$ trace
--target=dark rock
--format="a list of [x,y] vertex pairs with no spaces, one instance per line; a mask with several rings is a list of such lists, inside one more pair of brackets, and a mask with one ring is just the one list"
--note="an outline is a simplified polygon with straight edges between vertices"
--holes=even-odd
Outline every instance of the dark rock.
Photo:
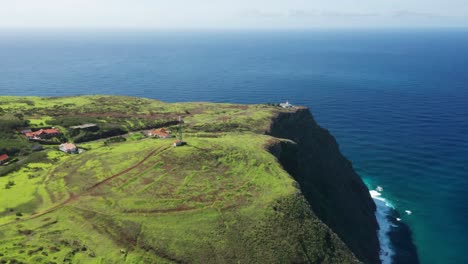
[[274,119],[268,132],[272,136],[291,140],[296,143],[284,141],[278,142],[280,149],[276,146],[270,147],[283,166],[296,180],[315,214],[339,236],[359,259],[366,263],[380,263],[379,254],[380,248],[377,235],[378,225],[374,214],[376,209],[368,190],[362,180],[354,171],[351,162],[340,153],[339,147],[335,139],[329,132],[318,125],[307,108],[299,108],[292,112],[282,112]]

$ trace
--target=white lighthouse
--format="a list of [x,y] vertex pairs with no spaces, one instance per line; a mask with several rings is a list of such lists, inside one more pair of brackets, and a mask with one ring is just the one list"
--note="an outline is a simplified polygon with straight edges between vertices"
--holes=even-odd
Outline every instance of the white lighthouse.
[[290,104],[288,100],[284,103],[280,103],[280,106],[283,108],[292,108],[293,106],[294,105]]

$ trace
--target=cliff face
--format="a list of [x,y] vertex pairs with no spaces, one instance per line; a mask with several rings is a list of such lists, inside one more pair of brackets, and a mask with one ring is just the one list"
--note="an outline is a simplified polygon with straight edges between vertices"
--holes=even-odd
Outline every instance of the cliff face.
[[275,137],[288,139],[297,143],[284,142],[270,149],[272,153],[276,155],[284,167],[296,180],[315,214],[339,236],[360,260],[366,263],[380,263],[379,256],[379,244],[377,236],[378,227],[374,213],[376,208],[367,188],[359,176],[354,172],[351,162],[340,153],[337,142],[329,132],[318,125],[307,108],[299,108],[292,112],[283,112],[277,115],[267,133]]
[[[362,181],[354,172],[350,163],[341,155],[333,136],[317,125],[307,109],[283,110],[275,106],[198,103],[168,104],[147,99],[109,96],[84,96],[61,98],[0,98],[3,109],[8,109],[8,115],[0,117],[8,120],[19,114],[26,120],[42,118],[62,126],[77,125],[84,121],[99,124],[99,128],[141,129],[177,120],[178,115],[184,116],[184,130],[188,144],[180,148],[171,147],[173,141],[131,136],[125,142],[87,142],[88,150],[78,155],[68,155],[53,149],[47,149],[23,163],[32,162],[40,166],[23,166],[21,171],[7,172],[9,177],[0,177],[0,185],[13,181],[23,182],[25,174],[34,175],[33,188],[23,188],[20,183],[2,191],[7,199],[0,199],[0,262],[46,263],[59,259],[70,262],[90,263],[100,259],[107,263],[313,263],[327,264],[378,263],[377,225],[374,216],[375,207]],[[19,137],[10,141],[0,141],[0,145],[15,146],[23,141]],[[25,145],[22,151],[29,154],[31,146]],[[8,133],[17,134],[13,126]],[[266,130],[275,137],[263,135]]]

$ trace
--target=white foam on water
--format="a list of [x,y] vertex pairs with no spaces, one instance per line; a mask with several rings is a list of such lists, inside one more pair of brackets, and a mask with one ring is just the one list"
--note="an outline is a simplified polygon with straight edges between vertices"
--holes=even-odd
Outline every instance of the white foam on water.
[[383,190],[384,189],[380,186],[379,186],[375,189],[379,192],[382,192]]
[[378,237],[380,244],[380,257],[382,264],[391,264],[394,253],[391,244],[389,233],[391,229],[394,225],[390,221],[388,217],[393,207],[382,195],[378,190],[383,190],[383,188],[379,186],[376,190],[371,190],[370,194],[374,201],[377,209],[375,213],[376,217],[379,227],[378,233]]
[[413,212],[409,210],[405,210],[405,212],[407,215],[411,215],[412,213]]

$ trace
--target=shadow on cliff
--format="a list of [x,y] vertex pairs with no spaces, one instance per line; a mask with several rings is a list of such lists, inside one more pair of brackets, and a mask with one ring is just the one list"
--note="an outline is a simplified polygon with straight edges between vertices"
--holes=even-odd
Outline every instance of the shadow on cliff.
[[354,172],[351,162],[340,153],[338,145],[335,139],[329,132],[318,125],[307,108],[299,108],[290,112],[281,112],[274,120],[266,134],[279,138],[289,139],[291,141],[283,141],[271,145],[269,151],[279,159],[286,171],[292,175],[299,184],[302,192],[309,203],[314,213],[338,235],[361,261],[365,263],[380,263],[379,254],[380,248],[377,235],[378,225],[374,214],[376,208],[367,188],[360,177]]

